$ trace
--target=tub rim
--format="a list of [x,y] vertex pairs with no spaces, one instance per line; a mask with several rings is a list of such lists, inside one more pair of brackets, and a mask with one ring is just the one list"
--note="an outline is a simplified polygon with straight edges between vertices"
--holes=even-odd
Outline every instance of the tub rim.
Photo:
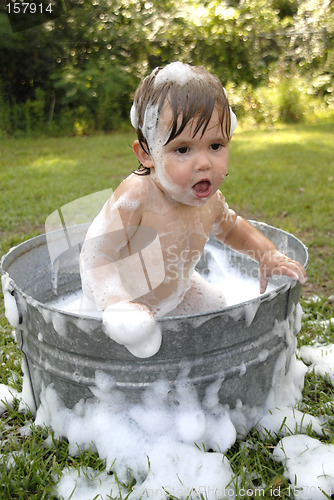
[[[101,323],[102,319],[100,315],[83,313],[79,314],[62,310],[54,306],[36,299],[29,295],[21,289],[4,268],[5,261],[14,253],[22,247],[26,246],[28,242],[36,242],[37,244],[16,256],[16,259],[33,249],[45,245],[46,239],[46,232],[34,237],[28,239],[9,249],[9,251],[1,257],[0,264],[0,272],[2,276],[7,276],[13,291],[19,294],[29,304],[33,307],[40,308],[77,319],[96,321]],[[260,294],[253,298],[224,307],[204,312],[190,314],[158,317],[155,321],[162,323],[173,321],[189,320],[199,318],[214,316],[226,312],[227,314],[237,308],[242,304],[250,304],[254,302],[262,303],[270,299],[273,293],[277,295],[295,286],[298,282],[284,275],[284,282],[279,285],[272,290]],[[271,229],[277,230],[298,242],[304,250],[306,258],[304,263],[300,262],[306,270],[309,262],[309,254],[307,246],[298,238],[292,233],[260,221],[247,220],[253,225],[260,230],[261,227],[267,227]],[[241,255],[241,253],[231,249],[231,251]],[[222,246],[223,243],[217,240]]]

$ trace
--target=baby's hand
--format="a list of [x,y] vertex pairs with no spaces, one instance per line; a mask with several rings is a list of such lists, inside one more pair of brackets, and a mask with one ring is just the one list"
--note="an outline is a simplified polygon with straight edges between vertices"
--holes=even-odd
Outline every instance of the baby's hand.
[[300,263],[289,258],[282,253],[275,249],[273,250],[267,250],[259,261],[260,271],[260,293],[264,293],[267,287],[268,277],[275,275],[285,275],[295,280],[299,280],[303,285],[307,279],[305,268]]
[[157,353],[160,347],[162,338],[160,326],[156,322],[151,311],[145,305],[129,302],[121,302],[108,306],[103,312],[102,319],[105,333],[116,342],[125,346],[135,357],[144,358],[150,357]]

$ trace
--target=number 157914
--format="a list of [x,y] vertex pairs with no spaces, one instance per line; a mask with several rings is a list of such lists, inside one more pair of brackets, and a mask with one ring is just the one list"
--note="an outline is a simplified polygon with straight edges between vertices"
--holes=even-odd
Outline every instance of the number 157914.
[[12,3],[7,3],[6,6],[9,14],[25,14],[46,13],[52,13],[53,9],[51,2],[48,4],[42,3],[14,2]]

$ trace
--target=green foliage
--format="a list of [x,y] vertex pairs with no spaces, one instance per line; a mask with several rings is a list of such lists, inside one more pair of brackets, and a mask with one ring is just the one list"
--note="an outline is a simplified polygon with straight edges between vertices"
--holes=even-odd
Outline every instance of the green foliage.
[[279,116],[281,120],[285,123],[292,123],[301,121],[303,117],[303,108],[300,90],[295,86],[288,80],[282,82],[279,86],[280,99],[279,106]]
[[11,111],[9,103],[7,102],[6,101],[3,89],[1,79],[0,81],[0,137],[10,131],[10,119]]
[[255,85],[266,77],[270,60],[278,56],[277,48],[272,40],[262,37],[262,33],[269,33],[277,29],[279,22],[276,10],[262,0],[249,0],[242,2],[238,2],[236,7],[232,7],[219,1],[211,2],[202,22],[203,42],[196,48],[199,52],[199,58],[215,72],[216,72],[223,82],[234,81],[232,82],[244,81]]
[[226,85],[230,103],[237,115],[239,121],[246,126],[262,126],[260,125],[272,126],[276,124],[309,122],[313,121],[319,116],[331,116],[334,112],[334,103],[330,99],[326,100],[314,94],[314,81],[308,82],[299,76],[294,74],[288,75],[280,72],[272,76],[268,84],[263,84],[254,88],[250,83],[242,82],[237,85],[230,83]]
[[[39,133],[60,134],[86,134],[98,130],[114,130],[127,119],[133,91],[138,81],[154,67],[176,60],[204,65],[214,72],[238,95],[239,110],[251,113],[248,119],[253,123],[274,123],[278,120],[299,121],[309,117],[310,109],[333,105],[334,11],[333,3],[319,0],[234,0],[230,2],[191,0],[139,0],[79,0],[73,8],[53,21],[37,27],[13,33],[4,11],[0,6],[0,66],[2,70],[0,92],[0,133],[14,135]],[[310,102],[309,96],[321,98],[321,103]]]
[[95,130],[114,130],[121,127],[122,123],[129,120],[130,101],[129,96],[137,82],[134,77],[123,68],[113,65],[88,63],[84,69],[65,67],[59,72],[52,76],[59,103],[60,109],[66,108],[70,110],[70,115],[77,130],[81,127],[81,135]]
[[46,122],[46,92],[39,88],[35,89],[35,99],[28,99],[20,105],[15,102],[11,107],[6,99],[5,93],[2,90],[0,85],[0,136],[13,133],[19,131],[28,135],[35,133],[41,133],[44,129]]

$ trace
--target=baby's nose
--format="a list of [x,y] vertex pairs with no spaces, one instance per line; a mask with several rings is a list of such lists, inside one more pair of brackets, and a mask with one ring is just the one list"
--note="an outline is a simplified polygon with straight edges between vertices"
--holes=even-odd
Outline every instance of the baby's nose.
[[200,171],[209,169],[211,167],[211,163],[209,158],[207,154],[203,153],[202,153],[198,155],[196,161],[196,170]]

